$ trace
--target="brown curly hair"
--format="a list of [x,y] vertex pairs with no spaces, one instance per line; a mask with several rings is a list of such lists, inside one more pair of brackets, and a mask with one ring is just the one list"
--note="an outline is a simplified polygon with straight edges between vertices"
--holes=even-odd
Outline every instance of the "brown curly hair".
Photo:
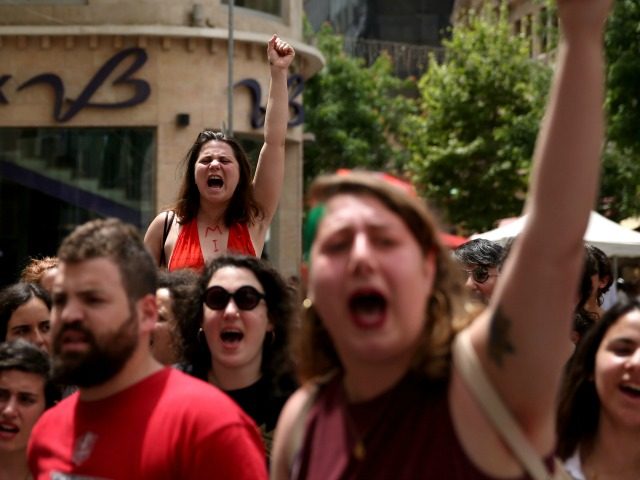
[[264,290],[269,322],[273,325],[273,336],[266,335],[263,344],[261,371],[266,377],[270,378],[275,389],[279,389],[281,379],[292,376],[293,367],[287,351],[289,330],[296,316],[296,310],[294,302],[295,290],[287,284],[278,271],[266,261],[252,256],[233,254],[225,254],[209,261],[204,271],[200,276],[199,281],[197,298],[193,299],[195,307],[191,315],[180,316],[177,319],[182,359],[189,365],[194,376],[206,380],[211,366],[211,353],[207,344],[198,340],[198,331],[202,325],[204,314],[203,298],[209,282],[216,271],[229,266],[247,270],[254,275]]
[[[407,226],[425,254],[431,251],[435,253],[437,272],[425,315],[427,319],[421,341],[422,347],[416,351],[413,364],[414,369],[432,379],[447,379],[450,373],[451,343],[456,334],[466,326],[476,312],[468,301],[460,269],[456,267],[447,248],[442,245],[437,234],[436,222],[423,201],[383,179],[380,175],[366,172],[352,172],[347,175],[332,175],[322,176],[315,180],[310,189],[310,197],[315,202],[323,203],[339,193],[374,197],[380,201],[392,212],[399,216]],[[302,324],[294,333],[293,355],[296,360],[297,370],[301,382],[315,378],[343,368],[332,341],[321,320],[312,305],[307,305],[303,313]]]
[[52,257],[49,256],[41,258],[31,258],[20,274],[20,279],[22,282],[33,283],[39,283],[46,272],[51,269],[59,267],[58,266],[59,261],[57,257]]

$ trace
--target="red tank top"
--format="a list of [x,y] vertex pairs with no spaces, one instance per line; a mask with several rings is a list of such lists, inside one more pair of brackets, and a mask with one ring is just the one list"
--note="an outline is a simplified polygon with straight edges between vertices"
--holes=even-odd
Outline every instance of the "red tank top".
[[[197,270],[202,270],[205,264],[198,233],[197,219],[195,218],[180,227],[177,240],[168,265],[168,270],[172,271],[185,268],[189,268]],[[229,229],[227,248],[228,252],[243,254],[252,256],[256,256],[255,250],[253,246],[247,224],[243,223],[234,223]]]

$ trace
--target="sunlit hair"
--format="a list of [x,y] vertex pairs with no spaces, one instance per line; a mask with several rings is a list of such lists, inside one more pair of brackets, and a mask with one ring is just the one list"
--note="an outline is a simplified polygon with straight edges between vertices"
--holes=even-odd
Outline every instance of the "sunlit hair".
[[288,334],[295,317],[295,292],[275,269],[265,261],[252,256],[225,254],[210,261],[200,277],[199,287],[198,308],[195,316],[177,319],[181,338],[182,354],[185,361],[191,366],[193,375],[199,378],[206,379],[211,366],[211,353],[206,342],[197,338],[204,316],[203,295],[216,271],[228,266],[248,270],[255,276],[264,291],[268,320],[273,326],[274,335],[267,333],[264,339],[260,371],[271,380],[277,389],[281,377],[291,374],[293,368],[287,350]]
[[[424,255],[430,252],[435,254],[437,272],[425,314],[427,321],[422,335],[421,346],[415,353],[413,368],[433,379],[446,379],[450,372],[451,343],[456,333],[468,324],[471,314],[467,309],[466,295],[460,270],[452,261],[450,253],[441,243],[438,237],[435,221],[422,200],[409,194],[404,190],[384,180],[380,175],[364,172],[353,172],[346,175],[331,175],[318,177],[311,186],[310,197],[315,204],[325,203],[334,196],[341,194],[372,197],[378,200],[403,221],[416,240]],[[305,381],[343,368],[332,341],[315,310],[312,306],[304,310],[301,327],[294,334],[293,353],[300,380]],[[321,229],[322,219],[318,224]]]
[[42,258],[32,258],[22,271],[20,277],[20,281],[31,283],[39,283],[46,272],[51,269],[58,267],[58,257],[44,257]]
[[111,260],[115,263],[119,270],[122,282],[130,302],[134,302],[148,294],[155,294],[157,287],[157,268],[153,259],[144,244],[138,229],[115,218],[92,220],[79,226],[63,240],[58,252],[59,262],[72,264],[98,258],[106,258]]
[[568,459],[582,443],[592,441],[597,433],[601,408],[601,401],[598,395],[594,381],[596,364],[596,355],[607,332],[614,325],[625,315],[634,310],[640,310],[640,298],[628,299],[624,298],[608,310],[587,332],[577,345],[576,351],[567,365],[560,389],[556,427],[558,440],[557,452],[561,459]]
[[226,226],[228,227],[236,223],[245,223],[252,224],[264,216],[264,212],[255,199],[254,194],[251,173],[251,167],[246,154],[240,144],[234,139],[226,136],[220,131],[206,129],[199,133],[194,143],[191,147],[183,161],[185,167],[184,174],[174,209],[180,222],[184,224],[196,217],[200,204],[200,194],[195,181],[195,166],[202,147],[209,141],[217,141],[225,143],[231,147],[239,167],[239,180],[225,213],[224,220]]
[[45,398],[45,407],[47,408],[53,405],[59,398],[59,391],[51,382],[49,357],[47,353],[34,345],[21,339],[10,342],[0,343],[0,372],[15,370],[26,373],[35,374],[43,379],[43,391]]
[[51,310],[51,300],[48,292],[42,287],[36,283],[19,282],[8,286],[0,291],[0,343],[6,340],[8,325],[10,319],[14,312],[20,307],[28,302],[33,298],[38,298],[45,304],[48,310]]

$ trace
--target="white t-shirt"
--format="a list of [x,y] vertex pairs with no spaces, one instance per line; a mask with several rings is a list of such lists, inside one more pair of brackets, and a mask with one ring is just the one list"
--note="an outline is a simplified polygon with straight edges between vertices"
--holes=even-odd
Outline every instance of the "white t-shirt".
[[582,470],[581,460],[579,452],[577,448],[573,455],[566,460],[564,464],[566,470],[574,480],[588,480]]

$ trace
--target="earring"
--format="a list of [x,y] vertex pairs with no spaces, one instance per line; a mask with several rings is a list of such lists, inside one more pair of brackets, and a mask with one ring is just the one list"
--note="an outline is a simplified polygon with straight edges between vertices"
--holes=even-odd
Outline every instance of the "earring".
[[200,327],[197,333],[197,339],[198,343],[205,344],[206,344],[206,339],[204,333],[204,331],[202,327]]
[[270,334],[270,336],[269,345],[272,346],[274,345],[276,338],[276,334],[274,330],[272,330],[265,333]]
[[309,298],[305,298],[302,303],[303,308],[306,310],[307,310],[313,307],[313,303],[311,299]]

